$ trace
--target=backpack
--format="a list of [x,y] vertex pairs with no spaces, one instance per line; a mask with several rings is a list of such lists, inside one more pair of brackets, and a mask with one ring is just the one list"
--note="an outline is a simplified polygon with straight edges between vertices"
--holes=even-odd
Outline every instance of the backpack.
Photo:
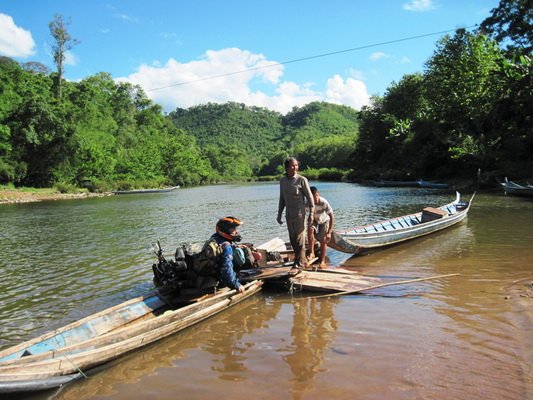
[[231,245],[227,242],[220,244],[218,244],[215,239],[209,239],[202,245],[195,243],[183,245],[182,249],[183,253],[183,258],[191,274],[190,278],[195,287],[205,289],[205,288],[216,287],[218,284],[218,278],[217,265],[220,257],[226,245]]
[[217,264],[225,246],[230,244],[226,242],[220,245],[213,239],[208,239],[200,248],[200,245],[196,243],[183,245],[184,259],[189,269],[197,274],[201,276],[217,275]]

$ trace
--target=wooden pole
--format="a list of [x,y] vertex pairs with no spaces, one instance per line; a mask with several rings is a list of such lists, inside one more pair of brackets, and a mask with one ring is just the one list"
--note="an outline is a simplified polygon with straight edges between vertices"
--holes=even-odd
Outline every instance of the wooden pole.
[[354,290],[344,291],[334,293],[315,297],[316,298],[351,294],[365,291],[383,287],[395,285],[406,284],[410,283],[430,280],[461,275],[458,273],[453,273],[455,274],[450,274],[434,276],[425,278],[419,278],[393,282],[385,283]]

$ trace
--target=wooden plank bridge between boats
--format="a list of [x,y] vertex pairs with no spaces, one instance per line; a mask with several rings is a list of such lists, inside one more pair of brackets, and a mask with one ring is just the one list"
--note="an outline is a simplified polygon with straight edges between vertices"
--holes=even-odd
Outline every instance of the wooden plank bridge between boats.
[[[288,243],[279,238],[275,238],[257,248],[265,254],[264,261],[260,266],[251,269],[240,271],[240,280],[244,282],[258,279],[264,281],[265,285],[271,284],[293,290],[327,293],[331,295],[338,295],[355,294],[388,286],[413,283],[456,276],[459,274],[449,274],[426,277],[409,278],[393,281],[380,277],[367,276],[351,270],[340,267],[329,267],[321,270],[312,266],[305,269],[295,268],[293,264],[293,254]],[[281,260],[268,261],[268,254],[283,255]]]

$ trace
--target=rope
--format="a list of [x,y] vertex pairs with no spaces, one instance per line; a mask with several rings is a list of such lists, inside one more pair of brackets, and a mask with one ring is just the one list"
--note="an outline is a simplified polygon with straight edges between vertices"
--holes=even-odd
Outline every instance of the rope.
[[[61,355],[63,357],[68,361],[69,361],[73,367],[75,367],[78,372],[86,379],[88,379],[87,375],[65,354]],[[65,341],[65,339],[62,332],[58,334],[57,333],[54,337],[59,347],[61,347],[61,343],[58,341],[57,336],[60,335],[62,336]]]
[[[165,89],[172,87],[181,86],[194,83],[219,78],[248,72],[283,65],[325,57],[374,47],[407,41],[418,39],[431,36],[443,34],[456,31],[457,28],[436,32],[414,36],[377,43],[336,51],[325,53],[277,63],[274,62],[260,67],[255,67],[233,72],[196,79],[155,88],[146,89],[146,91],[155,91]],[[465,29],[475,28],[478,25],[472,25],[462,28]]]

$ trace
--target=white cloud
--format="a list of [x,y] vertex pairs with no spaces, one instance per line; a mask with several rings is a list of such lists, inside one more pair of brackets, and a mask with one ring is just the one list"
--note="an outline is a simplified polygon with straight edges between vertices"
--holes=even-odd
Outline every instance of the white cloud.
[[[234,48],[218,50],[210,50],[199,60],[182,63],[170,58],[165,64],[157,62],[141,65],[137,71],[127,77],[121,77],[116,80],[140,85],[154,102],[162,105],[167,112],[174,110],[176,107],[185,108],[210,102],[223,103],[230,101],[267,108],[285,114],[295,106],[302,106],[313,101],[328,101],[360,108],[360,105],[368,104],[369,98],[365,84],[361,81],[351,78],[344,80],[337,75],[327,81],[327,93],[314,90],[312,82],[299,83],[281,80],[285,67],[277,62],[267,60],[264,55]],[[256,88],[258,87],[270,91],[270,94]]]
[[386,54],[382,52],[373,52],[369,58],[373,61],[376,61],[380,59],[387,58],[389,58],[390,57]]
[[67,65],[73,66],[77,65],[77,59],[75,55],[71,52],[70,51],[66,51],[64,55],[65,55],[65,57],[64,64]]
[[23,29],[15,25],[13,18],[10,16],[0,13],[0,54],[10,57],[20,57],[25,58],[35,54],[35,43],[30,32]]
[[412,0],[411,2],[403,4],[403,9],[408,11],[419,12],[423,12],[431,10],[435,8],[434,3],[433,5],[432,0]]
[[116,13],[115,16],[117,18],[128,22],[137,23],[139,22],[139,18],[126,14],[124,14]]
[[346,105],[359,110],[362,106],[370,104],[370,98],[366,86],[362,81],[351,78],[344,80],[338,75],[328,79],[327,84],[326,97],[325,101],[338,104]]

